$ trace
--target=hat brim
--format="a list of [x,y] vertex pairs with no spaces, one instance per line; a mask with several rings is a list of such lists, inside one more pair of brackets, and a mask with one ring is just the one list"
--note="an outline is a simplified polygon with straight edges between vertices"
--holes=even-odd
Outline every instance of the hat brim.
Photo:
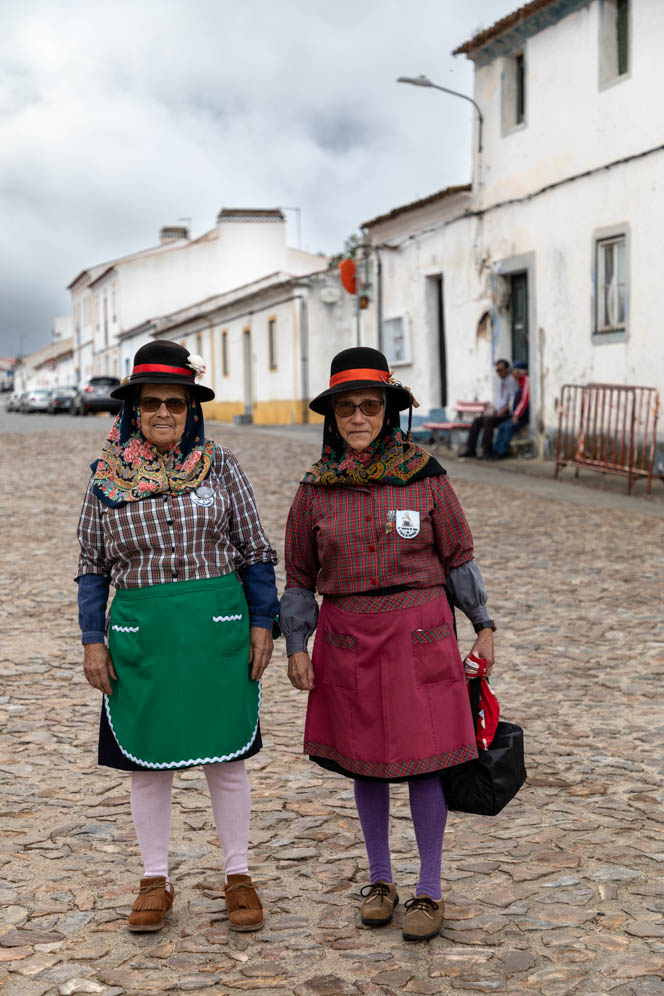
[[330,409],[331,400],[334,395],[369,388],[390,391],[390,400],[395,400],[399,411],[409,408],[411,404],[411,397],[408,391],[399,386],[374,380],[357,380],[343,383],[328,389],[320,394],[309,403],[308,407],[317,414],[326,415]]
[[162,384],[167,385],[176,384],[186,387],[195,399],[201,402],[212,401],[215,397],[215,392],[206,386],[197,384],[184,376],[162,373],[158,374],[142,373],[133,377],[127,382],[114,389],[110,394],[113,399],[124,400],[132,394],[135,388],[143,384]]

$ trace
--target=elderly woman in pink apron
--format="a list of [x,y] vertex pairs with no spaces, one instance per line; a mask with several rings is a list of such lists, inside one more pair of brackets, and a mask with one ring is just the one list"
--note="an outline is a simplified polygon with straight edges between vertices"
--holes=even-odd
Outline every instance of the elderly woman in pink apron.
[[[363,924],[378,926],[390,923],[399,898],[391,866],[389,843],[390,782],[407,781],[421,870],[414,896],[405,903],[403,939],[417,942],[435,936],[442,926],[441,859],[447,812],[440,772],[477,755],[463,664],[455,636],[451,602],[467,614],[478,636],[471,650],[493,664],[493,622],[488,616],[486,592],[474,558],[472,537],[464,514],[441,465],[401,432],[399,412],[413,407],[409,390],[392,380],[384,354],[369,348],[352,348],[339,353],[332,361],[329,388],[311,402],[311,409],[325,416],[322,458],[304,475],[289,512],[285,547],[287,586],[281,601],[280,622],[287,641],[290,680],[295,687],[309,692],[303,751],[320,766],[353,779],[355,799],[368,854],[370,875],[360,912]],[[311,659],[306,641],[317,630]],[[324,596],[319,613],[314,593]]]

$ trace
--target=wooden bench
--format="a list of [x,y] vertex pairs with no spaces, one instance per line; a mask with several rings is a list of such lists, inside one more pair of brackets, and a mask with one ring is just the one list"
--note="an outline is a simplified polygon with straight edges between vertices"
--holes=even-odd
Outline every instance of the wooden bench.
[[[456,421],[434,421],[424,422],[421,427],[431,432],[436,443],[445,441],[448,446],[452,446],[452,433],[456,431],[467,432],[475,418],[483,414],[490,402],[476,401],[458,401],[454,407]],[[471,416],[465,419],[464,416]]]

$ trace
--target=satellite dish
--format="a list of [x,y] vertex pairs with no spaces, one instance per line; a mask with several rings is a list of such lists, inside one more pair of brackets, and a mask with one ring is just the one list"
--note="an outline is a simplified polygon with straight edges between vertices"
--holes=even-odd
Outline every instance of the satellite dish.
[[357,268],[354,260],[347,258],[341,261],[338,266],[341,282],[344,288],[349,293],[354,295],[357,291]]
[[335,305],[340,299],[341,295],[341,291],[339,287],[333,284],[324,284],[320,291],[320,297],[324,304]]

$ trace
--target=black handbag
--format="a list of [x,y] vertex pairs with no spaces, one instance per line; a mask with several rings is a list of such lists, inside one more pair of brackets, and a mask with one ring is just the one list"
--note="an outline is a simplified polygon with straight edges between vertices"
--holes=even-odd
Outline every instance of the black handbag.
[[[497,815],[515,796],[526,780],[523,731],[517,724],[499,721],[493,741],[487,750],[480,750],[476,759],[446,768],[440,775],[448,810],[488,816]],[[476,712],[479,699],[479,686],[479,680],[471,680],[471,706],[475,726],[477,718]]]

